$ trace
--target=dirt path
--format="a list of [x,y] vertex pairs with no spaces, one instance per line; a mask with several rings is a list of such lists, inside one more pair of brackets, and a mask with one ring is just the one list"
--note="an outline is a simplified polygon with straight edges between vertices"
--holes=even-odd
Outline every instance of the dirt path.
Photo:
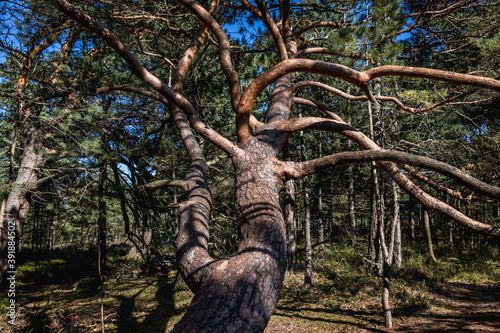
[[500,287],[495,287],[479,286],[471,284],[454,282],[447,283],[436,291],[430,301],[431,307],[414,317],[399,319],[396,327],[397,331],[406,332],[500,332]]
[[288,332],[292,333],[305,332],[433,332],[500,332],[500,287],[477,286],[472,284],[447,282],[433,288],[433,292],[426,297],[429,307],[406,316],[395,316],[394,321],[394,329],[389,330],[384,327],[378,304],[365,300],[365,302],[333,308],[311,307],[309,304],[298,309],[293,309],[279,306],[268,327],[265,332],[269,333]]

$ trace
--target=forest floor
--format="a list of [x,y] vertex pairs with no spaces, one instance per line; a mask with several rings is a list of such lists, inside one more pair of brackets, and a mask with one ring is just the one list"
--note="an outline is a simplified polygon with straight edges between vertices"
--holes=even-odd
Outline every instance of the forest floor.
[[[307,290],[303,286],[303,274],[287,274],[279,303],[265,332],[481,332],[500,332],[500,263],[496,260],[475,258],[466,260],[449,257],[443,258],[436,264],[421,256],[414,256],[402,268],[393,272],[390,301],[392,308],[394,329],[385,329],[380,303],[381,293],[381,279],[367,273],[362,261],[351,252],[338,249],[330,249],[321,259],[315,260],[314,286]],[[15,328],[0,320],[0,332],[101,332],[101,308],[106,332],[168,332],[182,316],[193,295],[174,271],[150,276],[141,276],[139,268],[125,261],[116,266],[111,277],[107,277],[102,290],[97,279],[87,276],[76,278],[78,272],[88,271],[86,264],[69,255],[57,258],[29,260],[18,269],[20,277],[17,286],[17,324]]]

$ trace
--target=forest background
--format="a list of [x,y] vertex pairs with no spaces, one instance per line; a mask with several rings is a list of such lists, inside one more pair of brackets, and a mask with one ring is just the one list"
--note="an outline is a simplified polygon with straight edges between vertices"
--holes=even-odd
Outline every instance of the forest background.
[[[361,72],[386,65],[417,67],[469,75],[452,81],[426,76],[398,75],[371,79],[369,89],[335,77],[315,75],[304,71],[294,73],[294,119],[311,119],[332,111],[385,150],[400,153],[399,169],[428,193],[478,222],[461,224],[430,209],[403,190],[369,156],[363,160],[352,157],[332,167],[321,167],[307,178],[287,179],[279,195],[287,230],[286,279],[278,312],[300,331],[304,329],[304,303],[309,305],[308,321],[328,325],[324,331],[342,330],[347,324],[371,331],[394,325],[387,314],[395,311],[396,326],[404,329],[432,310],[436,293],[453,295],[453,286],[471,297],[498,292],[500,277],[498,230],[500,215],[499,125],[500,1],[314,1],[221,1],[215,10],[207,0],[199,2],[228,34],[227,44],[243,91],[284,59],[274,26],[281,28],[288,7],[290,24],[299,34],[295,57],[342,64]],[[144,83],[109,41],[56,6],[64,1],[0,1],[2,35],[0,39],[0,195],[2,202],[2,280],[1,311],[10,314],[6,270],[15,251],[17,321],[22,329],[57,331],[125,330],[140,327],[148,331],[171,329],[186,311],[192,296],[177,274],[179,222],[178,211],[189,198],[184,180],[188,178],[194,160],[176,121],[173,102]],[[72,3],[111,31],[149,71],[170,87],[175,85],[183,54],[203,27],[204,17],[184,1],[82,1]],[[241,143],[227,63],[221,62],[224,41],[212,26],[184,78],[182,93],[204,125],[231,141]],[[235,161],[192,122],[193,136],[206,161],[206,184],[211,193],[208,251],[213,258],[228,257],[239,251],[238,209],[235,205]],[[318,125],[294,129],[278,157],[281,161],[306,162],[343,151],[361,151],[352,141]],[[255,122],[266,123],[280,80],[262,89],[253,106]],[[463,318],[463,323],[483,322],[481,329],[498,329],[499,305],[487,298],[491,306],[489,317]],[[456,168],[450,171],[444,166],[429,168],[428,160],[404,160],[405,153],[436,159]],[[15,214],[16,250],[9,251],[9,220]],[[284,325],[271,320],[270,329],[285,331]],[[314,310],[309,306],[320,301],[331,305]],[[467,81],[469,76],[491,78],[480,82]],[[349,313],[344,304],[359,302]],[[392,268],[394,291],[388,294]],[[463,179],[474,176],[473,186]]]

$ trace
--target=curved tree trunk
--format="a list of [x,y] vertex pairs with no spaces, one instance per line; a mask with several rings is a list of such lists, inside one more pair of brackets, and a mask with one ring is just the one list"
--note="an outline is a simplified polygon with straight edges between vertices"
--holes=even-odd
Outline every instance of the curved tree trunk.
[[[247,153],[233,158],[236,171],[235,197],[240,239],[238,253],[230,258],[214,260],[209,259],[206,249],[209,231],[205,228],[207,220],[209,207],[198,206],[198,214],[182,216],[196,207],[181,206],[181,233],[196,224],[198,233],[192,233],[187,237],[180,237],[178,258],[183,276],[195,293],[193,300],[185,315],[175,327],[173,332],[262,332],[274,311],[282,285],[286,266],[286,257],[285,226],[279,200],[278,193],[282,184],[278,176],[274,158],[269,158],[257,149],[248,148]],[[261,146],[257,140],[251,140],[250,145]]]

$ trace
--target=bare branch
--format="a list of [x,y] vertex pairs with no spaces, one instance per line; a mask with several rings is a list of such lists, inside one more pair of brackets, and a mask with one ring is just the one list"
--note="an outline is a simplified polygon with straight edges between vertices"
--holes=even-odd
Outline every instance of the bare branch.
[[[470,95],[478,91],[480,89],[474,89],[467,92],[451,97],[440,102],[434,104],[425,108],[414,108],[404,105],[401,101],[394,97],[386,96],[374,96],[375,99],[379,101],[391,102],[395,104],[402,110],[411,113],[416,114],[426,112],[449,103],[453,101]],[[368,101],[368,96],[357,96],[348,94],[336,88],[334,88],[323,83],[315,81],[302,81],[294,84],[294,90],[299,89],[306,86],[315,86],[335,94],[347,100],[352,101]]]
[[186,113],[192,126],[202,136],[233,157],[238,152],[238,148],[230,141],[203,123],[194,107],[180,94],[173,90],[142,66],[136,57],[129,51],[117,37],[112,34],[107,28],[73,6],[65,0],[49,0],[55,7],[94,32],[113,48],[128,64],[131,72],[161,94],[173,102]]
[[351,130],[356,131],[356,129],[342,122],[338,122],[334,120],[330,119],[314,117],[304,117],[300,118],[295,118],[284,121],[280,121],[267,124],[261,126],[256,129],[256,134],[267,132],[265,131],[276,130],[286,132],[294,132],[302,130],[315,130],[328,131],[336,133],[346,130]]
[[241,96],[241,89],[238,75],[231,60],[231,48],[228,37],[220,25],[215,20],[212,15],[203,8],[198,2],[190,0],[180,0],[180,2],[197,15],[210,29],[217,36],[219,43],[219,49],[221,65],[229,84],[231,99],[233,110],[236,110]]
[[434,171],[460,182],[469,188],[491,197],[500,199],[500,188],[485,183],[477,179],[457,168],[443,162],[426,157],[393,150],[371,150],[369,151],[343,152],[301,163],[290,162],[295,176],[291,179],[297,179],[316,172],[318,170],[332,165],[356,162],[379,161],[389,161],[404,165],[408,164]]
[[[414,198],[426,207],[437,211],[445,215],[454,221],[457,222],[477,231],[497,237],[500,237],[500,228],[479,222],[465,215],[454,208],[430,195],[421,189],[407,178],[393,162],[382,161],[378,161],[378,163],[397,184]],[[345,136],[366,150],[382,150],[379,146],[364,134],[358,131],[345,130],[339,133]],[[342,118],[330,111],[327,113],[336,121],[342,122]],[[497,195],[497,189],[492,190]]]
[[137,186],[140,188],[146,190],[153,191],[157,189],[169,187],[173,187],[180,188],[186,191],[188,190],[188,186],[186,181],[180,180],[157,180],[143,185]]
[[439,70],[412,67],[394,66],[383,66],[360,72],[343,65],[305,59],[288,59],[276,65],[257,77],[245,91],[242,96],[237,111],[237,117],[236,122],[238,138],[240,142],[246,142],[251,136],[249,122],[250,115],[252,108],[259,93],[266,87],[277,79],[287,74],[295,72],[304,72],[314,74],[321,74],[339,78],[360,87],[367,95],[369,99],[375,100],[366,86],[369,81],[375,78],[385,76],[399,76],[423,78],[459,84],[478,86],[496,91],[500,91],[500,81],[494,79],[472,75],[455,73]]
[[274,40],[275,44],[278,49],[279,54],[281,60],[286,60],[288,57],[284,41],[276,24],[274,20],[270,14],[269,10],[264,0],[256,0],[257,5],[264,19],[263,22],[269,30]]
[[294,36],[297,38],[301,35],[309,30],[316,28],[323,27],[338,29],[339,28],[346,27],[342,24],[340,24],[336,22],[324,21],[320,21],[318,22],[314,22],[310,23],[307,25],[294,32]]
[[427,177],[420,173],[415,170],[415,169],[408,165],[403,165],[403,168],[408,171],[409,174],[415,178],[427,184],[435,189],[439,191],[447,194],[463,202],[469,202],[468,198],[464,198],[460,192],[451,189],[441,185],[433,181]]

